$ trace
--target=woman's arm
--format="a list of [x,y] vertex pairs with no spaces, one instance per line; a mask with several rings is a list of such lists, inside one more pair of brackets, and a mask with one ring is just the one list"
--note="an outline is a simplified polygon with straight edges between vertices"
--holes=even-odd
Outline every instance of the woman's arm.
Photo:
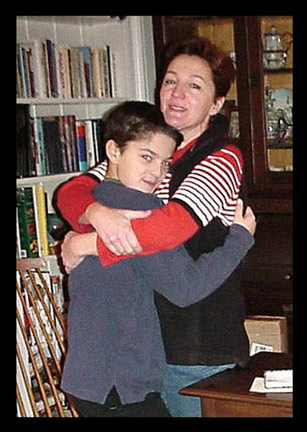
[[105,264],[110,264],[118,261],[117,255],[127,255],[139,253],[144,249],[144,254],[150,254],[162,249],[170,249],[184,242],[198,230],[199,226],[191,215],[181,204],[174,202],[160,209],[153,211],[151,217],[146,217],[152,212],[110,209],[98,203],[92,196],[92,191],[99,181],[88,175],[82,175],[72,179],[65,183],[57,190],[56,203],[62,215],[77,233],[83,233],[91,231],[94,227],[99,237],[103,239],[98,242],[100,260]]
[[[118,255],[135,254],[141,252],[142,249],[132,228],[130,221],[134,218],[141,218],[146,217],[152,212],[148,211],[135,211],[113,210],[103,206],[96,201],[92,195],[93,188],[101,181],[103,180],[106,172],[106,162],[104,161],[96,167],[90,170],[85,174],[73,178],[61,185],[56,192],[55,199],[56,205],[64,219],[69,222],[74,231],[81,233],[93,231],[93,227],[96,228],[98,234],[104,241],[110,239],[118,245],[115,251]],[[120,240],[121,244],[118,244]]]
[[[160,250],[170,249],[179,245],[191,237],[198,229],[200,225],[205,226],[218,215],[226,226],[230,226],[233,219],[241,185],[243,160],[240,150],[233,146],[229,145],[212,154],[196,165],[189,175],[183,181],[167,205],[160,209],[153,211],[150,217],[140,220],[136,219],[131,222],[132,227],[143,249],[142,254],[150,254]],[[116,258],[108,249],[118,255],[123,248],[120,239],[121,235],[119,231],[117,235],[104,233],[104,244],[98,240],[98,250],[100,259],[105,265],[116,262]],[[95,221],[89,211],[88,215],[100,238],[104,229],[101,223],[103,210],[101,206],[97,203]]]
[[66,235],[62,244],[62,249],[61,253],[62,259],[66,272],[69,273],[74,268],[81,263],[86,256],[91,255],[97,255],[97,235],[95,232],[89,233],[79,234],[70,230]]
[[[149,217],[142,219],[135,219],[130,222],[133,230],[136,234],[139,242],[142,246],[143,251],[137,254],[141,255],[149,255],[157,252],[161,250],[168,250],[176,247],[183,243],[196,233],[200,226],[185,208],[181,204],[171,200],[167,205],[161,208],[153,210]],[[121,259],[133,256],[128,254],[118,256],[117,253],[122,243],[107,233],[104,243],[99,236],[97,242],[97,249],[100,260],[104,266],[114,264]],[[117,210],[111,209],[112,212],[117,212]]]
[[85,223],[80,221],[82,216],[87,208],[92,204],[96,202],[92,195],[92,190],[100,181],[88,175],[81,175],[71,179],[60,186],[56,192],[55,199],[57,208],[59,209],[63,218],[70,224],[75,232],[82,233],[92,230],[90,223]]
[[[143,219],[136,219],[131,222],[124,210],[105,209],[101,204],[91,202],[86,211],[84,221],[91,224],[97,232],[98,236],[103,238],[105,245],[98,240],[98,250],[101,261],[115,257],[108,253],[106,246],[117,255],[123,252],[128,241],[127,233],[132,227],[142,248],[144,254],[174,247],[184,242],[196,232],[200,223],[204,226],[208,223],[223,210],[224,223],[230,225],[233,218],[240,187],[242,172],[242,157],[240,151],[232,146],[227,146],[209,157],[196,166],[179,187],[174,195],[175,201],[171,201],[163,208],[153,211],[150,217]],[[105,229],[105,222],[102,222],[106,216],[106,211],[111,220],[115,218],[122,220],[122,226],[126,226],[127,230],[118,229],[116,223],[114,232],[109,229]],[[90,198],[82,191],[81,200],[85,200],[81,206],[84,210]],[[93,186],[87,185],[87,194],[91,194]],[[58,205],[62,211],[63,200],[58,200]],[[70,192],[72,197],[72,190],[74,179],[70,185]],[[79,210],[79,223],[81,214]],[[130,254],[129,249],[125,253]]]

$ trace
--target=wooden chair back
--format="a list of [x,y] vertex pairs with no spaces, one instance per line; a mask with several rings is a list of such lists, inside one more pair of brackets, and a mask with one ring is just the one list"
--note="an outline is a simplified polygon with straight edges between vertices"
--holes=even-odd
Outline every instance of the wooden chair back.
[[17,372],[17,416],[22,417],[78,417],[78,413],[74,408],[69,399],[60,389],[61,372],[66,353],[67,330],[65,321],[57,299],[56,289],[60,282],[60,276],[51,276],[46,269],[46,261],[42,258],[17,259],[17,291],[16,295],[17,309],[16,313],[17,323],[17,358],[16,362]]

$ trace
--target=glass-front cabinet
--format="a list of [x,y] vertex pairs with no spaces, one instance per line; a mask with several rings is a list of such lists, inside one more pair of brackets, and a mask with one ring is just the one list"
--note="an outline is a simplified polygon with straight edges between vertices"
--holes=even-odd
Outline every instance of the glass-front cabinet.
[[267,157],[267,163],[269,171],[293,171],[293,122],[292,115],[293,107],[292,84],[292,44],[293,40],[292,31],[292,20],[287,17],[282,16],[274,17],[266,16],[268,17],[261,17],[261,32],[263,48],[265,110]]
[[293,134],[292,59],[293,45],[292,16],[153,16],[153,23],[156,61],[158,77],[161,59],[165,45],[171,41],[184,37],[199,36],[207,37],[230,54],[236,68],[236,82],[232,85],[223,108],[230,121],[228,134],[229,140],[239,146],[244,156],[245,174],[248,190],[249,202],[257,216],[258,223],[255,238],[255,245],[242,264],[241,282],[248,314],[287,316],[289,342],[291,346],[292,288],[292,224]]
[[292,212],[293,131],[292,111],[293,107],[292,86],[292,55],[293,49],[292,16],[153,16],[156,53],[156,63],[159,71],[159,65],[164,46],[172,40],[196,35],[206,37],[229,53],[234,62],[237,72],[236,80],[229,91],[223,112],[230,118],[229,138],[239,145],[244,155],[246,176],[252,205],[257,211]]

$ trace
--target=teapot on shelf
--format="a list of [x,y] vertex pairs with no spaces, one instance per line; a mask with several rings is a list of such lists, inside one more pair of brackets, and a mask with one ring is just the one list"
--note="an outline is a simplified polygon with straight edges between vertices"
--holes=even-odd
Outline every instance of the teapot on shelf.
[[286,66],[287,54],[290,47],[293,41],[293,37],[290,32],[286,32],[281,35],[277,32],[276,28],[273,24],[269,33],[265,33],[265,48],[263,56],[263,61],[265,69],[281,69]]

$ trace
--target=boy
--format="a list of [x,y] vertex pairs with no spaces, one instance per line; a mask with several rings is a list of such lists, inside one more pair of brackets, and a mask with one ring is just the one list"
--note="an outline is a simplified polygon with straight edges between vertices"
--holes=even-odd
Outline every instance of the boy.
[[[79,265],[71,271],[69,279],[70,303],[68,318],[68,353],[63,372],[62,389],[72,395],[76,407],[83,416],[112,417],[163,417],[170,416],[160,396],[165,359],[158,317],[155,309],[153,291],[157,291],[180,307],[187,306],[213,292],[232,272],[252,245],[255,222],[250,208],[243,219],[239,208],[224,246],[194,261],[182,247],[148,256],[125,259],[116,265],[104,267],[97,256],[97,236],[95,232],[84,234],[69,234],[63,246],[76,252]],[[166,124],[159,110],[146,102],[126,102],[118,107],[108,116],[105,128],[106,151],[108,158],[107,178],[94,188],[94,197],[104,205],[115,208],[129,208],[133,210],[155,209],[162,205],[152,193],[162,180],[170,164],[174,149],[182,140],[181,134]],[[66,258],[63,263],[70,268]]]

